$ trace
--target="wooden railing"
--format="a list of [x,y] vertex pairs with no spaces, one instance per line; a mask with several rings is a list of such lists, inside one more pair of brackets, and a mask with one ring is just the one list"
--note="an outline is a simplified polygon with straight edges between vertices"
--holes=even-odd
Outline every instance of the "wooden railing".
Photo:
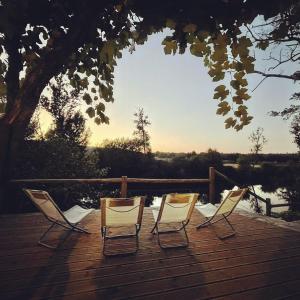
[[108,184],[120,184],[120,197],[127,197],[128,184],[132,183],[153,184],[198,184],[209,183],[209,198],[213,203],[214,199],[214,178],[196,179],[161,179],[139,178],[128,178],[127,176],[123,176],[120,178],[106,178],[84,179],[25,179],[11,180],[10,183],[17,183],[21,184],[32,183],[76,183],[84,183],[93,184],[97,183]]
[[[257,199],[266,204],[266,214],[267,216],[271,216],[272,210],[272,208],[281,207],[285,207],[290,205],[288,204],[272,204],[270,198],[264,198],[256,194],[255,191],[251,191],[249,188],[248,193],[253,196]],[[231,179],[229,177],[214,169],[213,170],[214,173],[219,176],[228,182],[232,184],[237,186],[242,187],[242,185]]]
[[[120,178],[102,178],[80,179],[27,179],[11,180],[10,183],[18,183],[22,184],[29,183],[72,183],[93,184],[97,183],[108,184],[120,184],[120,197],[126,197],[128,189],[128,184],[132,183],[151,184],[208,184],[208,194],[210,203],[215,203],[215,193],[216,175],[222,178],[226,181],[232,184],[237,186],[242,187],[242,185],[231,179],[227,176],[218,171],[213,167],[209,167],[209,178],[201,179],[161,179],[139,178],[128,178],[127,176],[123,176]],[[279,207],[288,206],[288,204],[271,204],[271,200],[268,198],[263,198],[255,193],[249,189],[249,194],[253,196],[262,202],[266,204],[266,215],[271,217],[271,212],[272,208]]]

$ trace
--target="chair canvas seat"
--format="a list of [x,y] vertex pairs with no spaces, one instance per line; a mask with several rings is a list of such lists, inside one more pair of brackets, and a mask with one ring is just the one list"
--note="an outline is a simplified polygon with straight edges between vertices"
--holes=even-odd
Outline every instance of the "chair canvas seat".
[[[163,195],[161,203],[159,210],[155,209],[152,209],[152,213],[154,218],[155,224],[151,231],[153,234],[157,233],[159,246],[163,248],[184,247],[188,246],[188,242],[189,244],[187,233],[185,228],[189,222],[191,217],[192,212],[199,195],[195,193],[186,194],[182,194],[172,193],[174,194]],[[185,235],[186,240],[186,244],[164,246],[160,241],[160,234],[167,233],[176,232],[183,230]],[[165,230],[161,231],[158,226],[161,224],[171,224],[176,223],[180,224],[180,228],[176,229],[169,230]]]
[[[167,216],[166,214],[163,219],[160,220],[160,223],[164,224],[176,222],[181,222],[185,220],[187,218],[182,217],[178,217],[176,213],[176,211],[171,211],[173,212],[169,212]],[[155,222],[156,222],[158,218],[159,212],[158,210],[152,210],[152,212]]]
[[[145,197],[135,197],[131,198],[105,198],[101,199],[101,231],[103,239],[103,255],[113,255],[134,253],[138,251],[139,245],[138,236],[141,226],[143,210],[144,209]],[[136,246],[135,251],[127,252],[122,252],[118,251],[114,253],[106,251],[107,247],[106,246],[108,239],[121,238],[125,238],[128,237],[135,237],[136,242]],[[111,231],[110,228],[115,228],[125,227],[122,229],[129,229],[127,227],[132,227],[133,225],[135,228],[135,233],[125,233],[121,231],[121,234],[112,234],[110,233],[116,230]]]
[[206,203],[208,204],[198,205],[195,206],[198,211],[204,216],[207,217],[205,218],[211,217],[215,214],[218,208],[219,207],[217,207],[210,203]]
[[[230,227],[232,232],[222,237],[218,236],[221,240],[222,239],[235,235],[235,231],[232,225],[229,221],[228,218],[234,210],[247,191],[247,188],[240,189],[236,189],[229,191],[225,199],[221,202],[219,206],[217,207],[210,203],[203,205],[197,206],[196,208],[206,219],[205,221],[197,226],[197,229],[213,224],[222,220],[226,221]],[[217,219],[214,221],[212,220]]]
[[68,221],[73,224],[75,224],[79,222],[85,217],[93,211],[93,209],[87,209],[83,208],[78,205],[76,205],[64,212],[63,213],[63,214]]
[[33,203],[44,215],[46,219],[52,223],[50,227],[43,233],[38,242],[41,245],[52,249],[56,249],[59,245],[56,246],[56,247],[44,242],[44,240],[53,227],[57,225],[64,227],[70,231],[74,231],[82,233],[90,233],[83,228],[82,228],[77,225],[84,218],[95,209],[86,209],[76,205],[64,212],[61,211],[49,194],[45,191],[41,190],[23,189],[26,195],[30,198]]

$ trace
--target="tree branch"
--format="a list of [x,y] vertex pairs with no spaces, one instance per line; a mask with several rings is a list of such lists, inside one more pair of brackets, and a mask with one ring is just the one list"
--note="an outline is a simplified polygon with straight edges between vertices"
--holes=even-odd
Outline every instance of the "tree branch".
[[6,37],[4,41],[5,46],[8,56],[8,67],[5,80],[7,88],[6,103],[6,111],[10,110],[20,89],[19,84],[19,75],[22,68],[21,55],[19,51],[19,35],[15,35],[11,38]]
[[300,78],[297,78],[292,75],[284,75],[280,74],[266,73],[259,71],[255,70],[251,73],[254,73],[259,74],[265,77],[269,77],[284,78],[292,80],[300,80]]

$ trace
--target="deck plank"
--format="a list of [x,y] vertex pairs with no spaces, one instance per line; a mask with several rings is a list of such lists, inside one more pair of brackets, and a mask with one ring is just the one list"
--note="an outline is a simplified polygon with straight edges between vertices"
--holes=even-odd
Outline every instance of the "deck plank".
[[[283,297],[296,298],[300,293],[300,233],[282,228],[233,213],[231,219],[237,231],[236,236],[225,240],[219,240],[216,236],[216,232],[225,233],[227,228],[221,223],[213,228],[195,229],[202,219],[198,211],[194,212],[187,230],[190,240],[189,248],[163,250],[159,247],[155,236],[149,233],[154,221],[150,209],[145,208],[140,236],[140,251],[135,255],[108,257],[102,257],[102,241],[100,235],[100,211],[96,211],[87,217],[84,225],[91,231],[90,235],[73,233],[57,252],[38,246],[36,242],[41,234],[49,225],[40,213],[0,216],[0,299],[116,299],[129,298],[158,299],[205,299],[209,298],[224,299],[278,299]],[[64,231],[57,227],[50,236],[51,242],[55,244],[62,238]],[[131,247],[132,241],[116,241],[112,247],[113,251]],[[164,242],[172,244],[176,238],[180,240],[180,236],[164,235]]]

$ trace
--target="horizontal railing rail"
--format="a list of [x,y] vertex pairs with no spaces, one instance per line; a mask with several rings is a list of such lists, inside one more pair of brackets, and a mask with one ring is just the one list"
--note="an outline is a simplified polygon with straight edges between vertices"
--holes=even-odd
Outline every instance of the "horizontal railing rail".
[[[122,178],[103,178],[99,179],[98,178],[94,179],[21,179],[11,180],[10,183],[78,183],[120,183],[122,182]],[[126,177],[127,184],[128,183],[163,183],[161,184],[168,183],[208,183],[211,181],[208,179],[162,179],[140,178],[128,178]]]
[[211,179],[207,178],[203,179],[168,179],[146,178],[128,178],[127,176],[123,176],[120,178],[101,178],[79,179],[15,179],[10,181],[10,183],[17,184],[36,183],[47,184],[70,183],[68,184],[77,183],[94,184],[98,183],[109,184],[121,184],[120,189],[120,197],[126,197],[127,195],[128,183],[161,184],[201,184],[206,183],[211,184]]
[[[270,198],[264,198],[258,195],[254,192],[250,190],[248,190],[248,193],[253,196],[257,199],[265,203],[266,205],[266,214],[267,216],[271,216],[272,210],[272,208],[285,207],[289,206],[289,204],[288,203],[276,204],[272,204]],[[238,186],[242,186],[240,184],[235,181],[231,179],[227,176],[216,170],[215,171],[216,175],[220,176],[228,182]]]
[[[231,179],[225,175],[220,172],[216,170],[215,169],[215,173],[219,176],[223,178],[228,181],[228,182],[240,187],[244,186]],[[269,198],[267,198],[265,199],[258,195],[254,192],[253,193],[250,189],[248,192],[248,193],[263,202],[266,203],[269,201],[265,200]]]
[[281,207],[291,206],[290,205],[289,203],[282,203],[280,204],[272,204],[272,208]]
[[[18,184],[35,183],[42,183],[46,184],[59,183],[77,183],[94,184],[98,183],[109,184],[120,184],[120,197],[127,197],[128,184],[132,183],[157,184],[209,184],[209,189],[208,193],[209,197],[209,202],[215,203],[215,183],[216,175],[222,178],[226,181],[230,183],[241,187],[243,186],[222,173],[216,170],[212,166],[209,169],[209,178],[200,178],[196,179],[192,178],[182,179],[170,179],[148,178],[132,178],[125,176],[118,178],[92,178],[86,179],[84,178],[68,179],[18,179],[10,180],[10,183]],[[253,191],[249,190],[248,193],[265,204],[266,206],[266,215],[270,217],[272,208],[279,207],[289,206],[289,204],[271,204],[271,200],[268,198],[264,198],[258,195]]]

